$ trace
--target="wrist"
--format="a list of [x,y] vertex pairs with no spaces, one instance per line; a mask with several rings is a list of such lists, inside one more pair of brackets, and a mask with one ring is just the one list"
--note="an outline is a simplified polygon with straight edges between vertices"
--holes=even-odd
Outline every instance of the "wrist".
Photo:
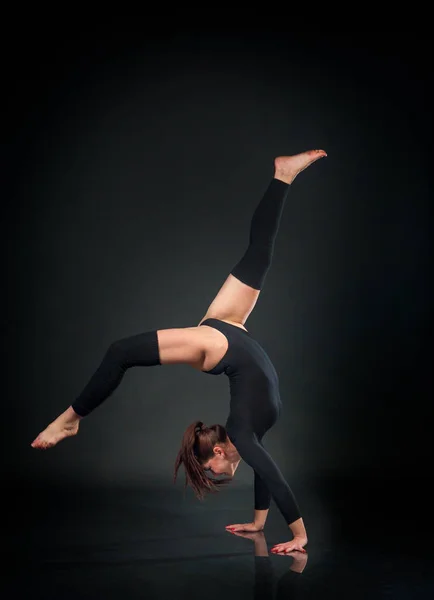
[[253,522],[255,526],[259,528],[259,529],[263,529],[267,518],[269,509],[260,509],[262,510],[255,509],[255,513]]
[[289,527],[292,533],[294,540],[298,540],[304,546],[308,541],[306,529],[304,525],[303,519],[301,517],[290,524],[289,523]]

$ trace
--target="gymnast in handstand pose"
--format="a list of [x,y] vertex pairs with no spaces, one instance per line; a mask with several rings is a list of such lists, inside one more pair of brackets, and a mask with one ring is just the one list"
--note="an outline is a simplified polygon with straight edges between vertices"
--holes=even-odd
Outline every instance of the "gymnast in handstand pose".
[[[297,175],[318,159],[327,156],[324,150],[310,150],[296,155],[276,157],[274,161],[274,175],[254,212],[251,222],[249,243],[243,256],[233,268],[198,326],[152,330],[113,342],[108,349],[101,363],[81,393],[70,406],[42,431],[31,444],[32,448],[49,449],[63,439],[77,434],[80,420],[86,417],[118,387],[127,369],[132,367],[177,364],[183,363],[207,374],[219,375],[225,373],[229,380],[230,390],[230,410],[225,426],[218,424],[207,427],[200,421],[194,422],[185,430],[175,464],[174,481],[181,463],[185,469],[186,484],[191,486],[197,498],[203,499],[206,493],[217,491],[221,485],[230,482],[242,458],[254,470],[254,517],[251,523],[228,525],[227,531],[259,531],[264,528],[272,496],[292,534],[292,540],[273,546],[272,551],[278,552],[305,551],[307,533],[297,502],[281,471],[262,443],[263,435],[276,423],[281,411],[278,376],[270,359],[264,350],[246,329],[245,324],[257,301],[272,260],[275,241],[283,209],[291,184]],[[210,474],[227,476],[222,479],[211,478]]]

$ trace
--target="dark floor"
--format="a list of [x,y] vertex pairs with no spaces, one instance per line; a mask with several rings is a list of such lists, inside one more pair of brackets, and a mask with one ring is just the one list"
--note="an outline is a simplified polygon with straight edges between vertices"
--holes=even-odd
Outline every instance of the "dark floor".
[[182,484],[164,489],[151,488],[105,487],[60,489],[53,487],[30,485],[10,491],[13,506],[3,513],[3,565],[8,565],[3,581],[3,598],[60,599],[102,598],[107,599],[197,599],[319,599],[374,600],[378,598],[416,600],[434,598],[434,555],[424,519],[429,507],[423,478],[407,484],[405,494],[400,480],[362,480],[350,482],[344,479],[298,484],[298,492],[309,534],[308,553],[298,559],[268,553],[275,543],[290,540],[285,523],[273,504],[264,534],[237,536],[225,531],[226,524],[249,521],[252,495],[248,488],[227,489],[199,504],[188,491],[183,495]]

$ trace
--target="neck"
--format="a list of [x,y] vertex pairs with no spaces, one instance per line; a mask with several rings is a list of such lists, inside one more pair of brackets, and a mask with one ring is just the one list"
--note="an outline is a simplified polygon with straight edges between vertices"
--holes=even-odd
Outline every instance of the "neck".
[[237,450],[233,445],[232,447],[227,454],[228,461],[229,461],[232,466],[236,469],[238,466],[241,460],[241,458]]

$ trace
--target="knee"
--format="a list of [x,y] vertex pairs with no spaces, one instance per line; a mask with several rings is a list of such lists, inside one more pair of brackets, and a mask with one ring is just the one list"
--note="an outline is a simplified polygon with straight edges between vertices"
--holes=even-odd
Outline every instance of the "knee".
[[112,342],[108,348],[106,352],[106,359],[113,363],[117,363],[122,365],[125,361],[126,357],[126,350],[122,340],[117,340]]

